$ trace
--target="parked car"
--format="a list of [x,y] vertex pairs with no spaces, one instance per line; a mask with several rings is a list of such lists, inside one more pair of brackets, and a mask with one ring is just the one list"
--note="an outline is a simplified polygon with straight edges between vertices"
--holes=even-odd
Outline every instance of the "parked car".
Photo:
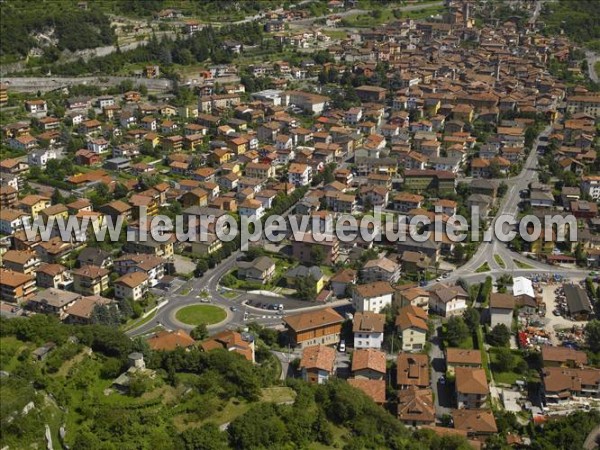
[[346,345],[344,340],[342,340],[339,342],[338,349],[340,352],[345,352],[346,350]]

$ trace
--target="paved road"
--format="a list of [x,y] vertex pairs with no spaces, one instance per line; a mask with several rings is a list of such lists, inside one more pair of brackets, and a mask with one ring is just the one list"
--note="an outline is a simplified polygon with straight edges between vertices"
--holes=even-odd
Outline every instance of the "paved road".
[[144,85],[150,90],[168,90],[172,88],[172,81],[165,79],[152,79],[133,77],[116,77],[112,76],[104,77],[63,77],[53,76],[51,77],[5,77],[1,80],[9,86],[11,91],[26,92],[35,92],[39,91],[44,92],[52,91],[73,85],[92,85],[100,87],[104,87],[115,86],[124,81],[131,81],[135,84],[140,84]]
[[[294,26],[296,25],[300,25],[304,26],[309,25],[320,19],[324,19],[332,15],[339,16],[343,18],[349,16],[367,13],[369,12],[369,10],[359,9],[352,9],[341,12],[329,13],[325,15],[321,16],[308,18],[290,22],[290,25]],[[416,4],[412,5],[403,6],[394,9],[406,12],[411,11],[415,11],[443,5],[445,3],[442,1],[435,2],[429,2]]]
[[[559,272],[571,278],[583,278],[589,271],[577,269],[567,269],[550,265],[530,259],[508,248],[507,244],[498,240],[493,232],[487,236],[487,242],[482,242],[471,259],[462,266],[451,272],[446,281],[454,282],[460,279],[473,283],[484,281],[488,275],[495,277],[508,273],[514,276],[524,276]],[[503,199],[489,229],[492,230],[499,216],[506,215],[516,217],[518,213],[518,205],[520,201],[520,192],[528,187],[529,183],[536,180],[538,176],[537,169],[538,158],[537,147],[541,144],[538,137],[519,175],[506,180],[509,188]],[[476,273],[477,269],[486,263],[489,264],[491,271],[482,273]],[[493,255],[500,255],[505,265],[503,269],[496,261]],[[548,136],[551,130],[550,125],[541,132],[540,136]],[[515,261],[526,264],[532,269],[520,269]]]
[[451,413],[451,410],[454,406],[454,401],[453,394],[447,384],[440,383],[440,379],[444,376],[446,371],[445,356],[441,346],[442,342],[441,329],[441,321],[438,320],[434,322],[436,333],[430,340],[431,344],[429,354],[431,369],[431,388],[434,393],[436,416],[439,419],[445,415]]
[[588,64],[588,68],[589,76],[591,80],[597,83],[599,82],[599,75],[595,69],[595,65],[600,59],[600,55],[594,52],[590,51],[585,52],[587,62]]

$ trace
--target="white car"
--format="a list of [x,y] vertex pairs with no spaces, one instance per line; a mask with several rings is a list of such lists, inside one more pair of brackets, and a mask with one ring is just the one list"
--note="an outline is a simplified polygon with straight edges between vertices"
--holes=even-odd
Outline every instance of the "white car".
[[341,352],[345,352],[346,350],[345,340],[341,340],[338,346],[338,350]]

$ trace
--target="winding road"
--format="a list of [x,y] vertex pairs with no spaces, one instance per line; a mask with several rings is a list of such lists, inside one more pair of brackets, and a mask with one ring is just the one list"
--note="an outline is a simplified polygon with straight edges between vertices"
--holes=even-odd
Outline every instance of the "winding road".
[[[507,273],[516,276],[526,276],[559,272],[567,277],[578,278],[584,278],[589,271],[577,269],[569,269],[550,265],[530,259],[509,249],[506,243],[500,241],[492,232],[484,234],[484,239],[471,259],[466,263],[452,272],[445,280],[450,283],[462,279],[470,283],[478,283],[484,281],[487,276],[497,277]],[[552,126],[548,126],[539,135],[519,175],[505,180],[509,187],[491,224],[489,231],[493,230],[497,220],[502,215],[517,217],[521,191],[528,188],[529,183],[537,180],[538,147],[540,143],[540,136],[549,136]],[[476,273],[477,269],[487,263],[491,270],[486,272]],[[499,255],[505,264],[504,268],[496,261],[494,255]],[[515,261],[532,267],[527,269],[522,269]]]
[[[183,306],[202,303],[203,297],[210,299],[211,304],[217,305],[227,310],[227,318],[224,322],[209,327],[210,332],[216,332],[226,329],[236,329],[249,322],[257,322],[263,326],[272,327],[282,325],[282,316],[291,311],[297,312],[327,307],[347,306],[350,302],[342,300],[324,305],[308,305],[304,301],[271,294],[238,292],[238,296],[234,298],[226,294],[226,290],[219,286],[219,280],[235,267],[237,259],[244,254],[240,250],[200,277],[189,280],[174,292],[167,294],[168,300],[163,307],[158,310],[154,319],[128,332],[131,337],[150,333],[159,325],[170,330],[182,328],[189,330],[194,327],[179,322],[175,317],[175,313]],[[559,272],[566,277],[574,279],[584,278],[589,271],[578,269],[572,269],[553,266],[527,258],[520,254],[509,249],[507,245],[496,238],[491,232],[480,245],[473,257],[465,264],[449,274],[444,282],[453,283],[461,279],[469,283],[482,283],[488,275],[495,279],[504,274],[529,277]],[[519,175],[506,180],[509,186],[490,228],[494,226],[499,215],[517,216],[521,190],[527,189],[529,182],[537,180],[537,148],[540,144],[540,136],[548,136],[551,129],[549,125],[538,137]],[[254,303],[280,303],[285,307],[282,312],[257,308],[247,305],[248,301]],[[489,271],[479,273],[475,271],[485,263],[491,267]],[[501,267],[493,256],[498,254],[506,267]],[[432,286],[437,282],[431,281],[428,286]],[[521,268],[526,263],[530,268]],[[282,215],[290,214],[291,209]],[[517,262],[522,263],[520,268]]]

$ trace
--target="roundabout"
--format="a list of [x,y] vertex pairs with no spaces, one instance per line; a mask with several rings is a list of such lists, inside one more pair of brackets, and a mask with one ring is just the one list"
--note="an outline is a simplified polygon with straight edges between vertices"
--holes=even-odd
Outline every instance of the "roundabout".
[[204,324],[208,326],[223,322],[227,317],[227,311],[221,307],[203,304],[192,304],[181,308],[175,312],[175,319],[186,325],[193,326]]

